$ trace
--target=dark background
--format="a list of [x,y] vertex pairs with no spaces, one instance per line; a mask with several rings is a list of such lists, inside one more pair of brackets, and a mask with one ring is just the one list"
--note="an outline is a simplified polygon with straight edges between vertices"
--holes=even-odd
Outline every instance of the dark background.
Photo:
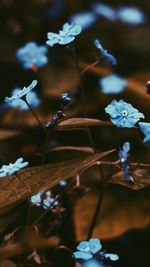
[[[48,65],[42,68],[36,73],[29,71],[25,71],[17,61],[15,56],[16,50],[27,42],[34,40],[39,44],[45,44],[47,37],[47,32],[52,31],[57,32],[70,16],[81,11],[91,10],[91,5],[94,1],[75,0],[71,1],[51,0],[0,0],[0,89],[1,107],[3,104],[3,100],[5,96],[10,94],[12,88],[29,84],[34,79],[38,79],[39,82],[37,90],[42,100],[42,104],[38,113],[44,121],[51,118],[52,114],[60,108],[60,95],[67,90],[75,96],[75,104],[71,109],[71,116],[82,116],[81,103],[80,97],[77,92],[78,90],[78,81],[72,56],[64,47],[55,47],[49,50],[49,61]],[[124,1],[103,1],[103,3],[107,3],[116,8],[123,5],[133,6],[137,6],[144,12],[147,17],[147,21],[143,24],[134,26],[116,21],[112,22],[104,18],[99,18],[95,24],[80,35],[75,43],[79,60],[87,64],[93,62],[96,55],[96,51],[93,45],[93,40],[98,37],[108,50],[113,52],[118,61],[118,66],[113,70],[124,77],[133,79],[135,83],[134,87],[134,91],[129,87],[123,94],[119,95],[118,99],[122,97],[136,106],[146,117],[147,122],[150,118],[149,108],[150,104],[150,96],[146,94],[146,89],[145,84],[150,78],[150,22],[149,18],[150,0],[138,1],[132,1],[128,0]],[[1,152],[0,153],[2,164],[10,160],[14,160],[19,153],[30,159],[31,165],[36,165],[40,162],[38,156],[34,157],[34,152],[39,150],[43,144],[42,139],[42,133],[35,128],[31,128],[32,122],[31,115],[27,113],[16,119],[16,112],[8,110],[0,113],[1,125],[2,128],[14,128],[21,132],[15,139],[4,140],[0,141]],[[131,230],[116,238],[104,241],[105,247],[111,250],[116,251],[120,254],[121,259],[117,266],[140,267],[148,266],[149,262],[149,251],[150,233],[148,228],[137,230]],[[132,145],[132,157],[133,161],[140,161],[149,163],[149,147],[143,145],[141,135],[139,139],[133,130],[105,129],[92,129],[96,145],[99,150],[106,150],[118,147],[127,139],[131,141]],[[98,78],[101,76],[95,72],[90,72],[84,76],[83,80],[86,91],[87,111],[89,117],[108,119],[103,108],[114,98],[109,96],[107,97],[99,92],[98,87]],[[49,145],[51,147],[59,145],[89,145],[88,139],[82,131],[74,132],[63,132],[53,136]],[[141,190],[142,192],[135,192],[127,189],[126,197],[135,198],[147,196],[148,189]],[[73,159],[75,155],[59,155],[55,153],[48,158],[49,162],[54,162],[72,157]],[[110,192],[118,194],[120,187],[114,188],[113,186]],[[111,71],[110,67],[104,64],[105,68]],[[139,90],[142,90],[142,95],[137,94]],[[147,216],[150,216],[150,210],[147,210]],[[22,127],[25,131],[21,131]]]

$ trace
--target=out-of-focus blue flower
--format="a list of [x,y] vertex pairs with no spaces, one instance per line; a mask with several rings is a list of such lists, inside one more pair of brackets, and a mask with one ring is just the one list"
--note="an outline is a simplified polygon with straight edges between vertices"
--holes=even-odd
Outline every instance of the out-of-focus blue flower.
[[139,9],[136,7],[128,7],[124,6],[126,7],[120,7],[117,11],[117,15],[119,19],[123,22],[133,25],[137,25],[145,22],[146,18],[144,13]]
[[104,49],[101,44],[99,40],[97,38],[94,42],[95,45],[98,50],[100,51],[101,57],[109,61],[112,65],[116,65],[117,63],[117,61],[115,57],[107,52],[108,51]]
[[26,162],[23,162],[23,158],[18,158],[15,163],[11,163],[8,165],[3,165],[0,170],[0,177],[8,176],[12,175],[28,165],[30,163]]
[[92,259],[93,260],[88,261],[83,264],[83,267],[104,267],[106,266],[102,264],[97,261]]
[[71,22],[81,26],[82,29],[85,30],[83,29],[88,29],[89,27],[95,23],[97,18],[96,18],[95,14],[91,13],[93,12],[86,11],[84,12],[82,12],[74,15],[70,17],[70,20]]
[[81,33],[81,29],[80,25],[72,24],[74,23],[68,24],[70,23],[65,23],[63,26],[62,30],[59,31],[59,33],[48,32],[47,37],[48,37],[48,41],[45,43],[52,47],[53,46],[56,44],[66,45],[67,44],[73,41],[74,41],[75,37]]
[[144,143],[149,144],[150,144],[150,123],[144,122],[140,122],[139,125],[140,129],[145,136],[144,141]]
[[119,150],[119,154],[120,162],[121,162],[124,175],[124,176],[127,181],[132,181],[133,183],[133,179],[129,174],[129,169],[128,160],[130,149],[130,144],[129,142],[125,142],[122,147],[123,148]]
[[93,255],[100,251],[102,248],[102,246],[100,240],[95,238],[92,238],[88,241],[81,241],[77,247],[77,251],[73,253],[74,257],[77,259],[89,260],[89,259],[93,258]]
[[110,120],[119,128],[123,128],[125,127],[129,128],[134,127],[135,124],[142,118],[144,118],[144,114],[142,113],[141,113],[130,104],[121,99],[122,100],[116,101],[118,100],[113,100],[105,109],[106,113],[107,113],[111,116]]
[[[36,108],[40,105],[40,100],[36,92],[35,92],[32,91],[27,94],[26,98],[31,107]],[[29,109],[25,102],[21,99],[16,99],[18,100],[15,100],[9,103],[8,104],[9,107],[16,108],[26,111],[30,110]],[[13,96],[19,93],[21,89],[19,88],[15,88],[12,92],[12,96]]]
[[40,192],[34,195],[30,198],[32,204],[34,204],[34,205],[43,207],[44,209],[53,208],[57,206],[59,204],[57,200],[55,200],[52,196],[51,191],[46,191],[48,192]]
[[3,100],[7,103],[10,103],[19,99],[21,99],[27,95],[32,89],[34,89],[37,84],[37,80],[33,80],[31,84],[27,87],[25,87],[21,90],[17,90],[17,91],[15,94],[14,93],[12,97],[5,97],[5,100]]
[[66,187],[67,185],[67,181],[63,180],[62,179],[59,183],[60,186],[62,187]]
[[102,3],[95,3],[92,5],[92,9],[94,12],[96,14],[106,18],[109,20],[114,21],[116,18],[116,13],[114,9],[110,6]]
[[118,75],[112,74],[110,75],[109,75],[105,77],[100,79],[99,82],[100,87],[103,93],[108,94],[116,94],[121,93],[124,89],[127,83],[125,79],[120,78]]
[[39,46],[34,42],[30,42],[26,44],[23,47],[18,49],[16,53],[16,56],[17,58],[22,64],[25,69],[31,69],[35,67],[42,67],[47,64],[48,60],[47,54],[48,52],[48,48],[45,46]]

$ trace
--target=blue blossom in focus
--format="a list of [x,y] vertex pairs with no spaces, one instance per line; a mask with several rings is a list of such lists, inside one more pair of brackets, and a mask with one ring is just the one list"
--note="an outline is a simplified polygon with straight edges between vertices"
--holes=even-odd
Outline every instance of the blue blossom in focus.
[[116,18],[116,13],[114,9],[110,6],[106,4],[102,3],[95,3],[92,5],[92,9],[94,13],[103,17],[104,17],[109,20],[114,21]]
[[80,25],[83,30],[86,29],[87,29],[91,26],[96,22],[96,18],[95,14],[94,14],[91,12],[85,11],[87,12],[82,12],[74,15],[70,17],[70,21],[73,23]]
[[144,122],[140,122],[139,125],[140,129],[145,136],[144,141],[144,143],[149,144],[150,144],[150,123]]
[[130,104],[121,99],[122,100],[116,101],[118,100],[114,100],[105,108],[105,112],[109,114],[110,115],[110,119],[118,128],[122,128],[126,127],[129,128],[134,127],[135,124],[142,118],[144,118],[144,114],[140,112]]
[[123,22],[133,25],[137,25],[142,23],[145,22],[146,17],[145,16],[145,15],[141,10],[136,7],[120,7],[117,11],[117,15],[119,19]]
[[128,161],[130,149],[130,144],[129,142],[125,142],[122,147],[123,148],[119,150],[119,155],[120,161],[122,165],[124,176],[127,181],[132,181],[133,183],[133,179],[129,174],[129,168]]
[[103,93],[108,94],[117,94],[122,92],[127,84],[126,80],[121,78],[118,75],[112,74],[110,75],[109,75],[105,77],[100,79],[99,82],[100,87]]
[[116,65],[117,63],[117,61],[115,57],[107,52],[108,51],[104,49],[101,44],[99,40],[97,38],[94,42],[94,43],[96,47],[100,52],[101,57],[105,59],[111,63],[112,65]]
[[46,191],[48,192],[40,192],[34,195],[30,198],[32,204],[36,205],[37,206],[43,207],[44,209],[53,208],[59,204],[57,200],[55,200],[52,196],[51,191]]
[[25,69],[31,69],[35,67],[42,67],[47,64],[48,60],[47,54],[48,52],[48,48],[45,46],[39,46],[34,42],[30,42],[26,44],[23,47],[18,49],[16,55],[17,58],[22,64]]
[[81,241],[77,247],[77,251],[73,253],[74,257],[77,259],[89,260],[89,259],[93,258],[93,255],[100,251],[102,248],[102,247],[101,243],[99,239],[98,239],[93,238],[89,239],[89,241]]
[[19,99],[21,99],[26,96],[27,96],[30,91],[34,89],[37,84],[37,80],[33,80],[31,84],[27,87],[22,88],[24,89],[19,90],[18,89],[16,93],[11,96],[13,97],[5,97],[5,100],[3,100],[7,103],[10,103]]
[[59,33],[48,32],[47,37],[48,37],[48,41],[45,43],[52,47],[56,44],[66,45],[66,44],[70,43],[75,40],[75,37],[81,33],[81,26],[73,23],[69,24],[70,23],[65,23],[63,26],[62,30],[59,31]]
[[[36,92],[31,91],[27,94],[26,98],[28,102],[32,108],[37,108],[40,104],[40,100]],[[15,100],[9,103],[8,104],[9,107],[16,108],[26,111],[30,110],[29,109],[25,102],[21,99],[16,99],[18,100]],[[13,96],[19,93],[21,89],[19,88],[15,88],[12,92],[12,96]]]
[[[90,241],[81,241],[77,247],[77,251],[73,253],[74,258],[77,259],[85,260],[89,260],[95,257],[93,256],[95,255],[99,256],[100,259],[108,259],[108,258],[113,261],[115,261],[119,259],[119,256],[117,254],[107,253],[104,251],[102,251],[102,245],[100,240],[96,238],[92,238],[88,240]],[[96,267],[96,265],[93,265],[93,267]],[[86,265],[84,266],[88,266],[90,265]]]
[[12,175],[28,165],[30,163],[26,162],[23,162],[23,158],[18,158],[15,163],[11,163],[8,165],[3,165],[0,170],[0,177],[8,176]]

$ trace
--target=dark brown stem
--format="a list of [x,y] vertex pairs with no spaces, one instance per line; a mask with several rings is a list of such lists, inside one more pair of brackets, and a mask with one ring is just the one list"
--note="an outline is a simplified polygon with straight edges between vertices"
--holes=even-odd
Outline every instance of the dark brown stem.
[[34,118],[35,118],[37,122],[40,126],[41,127],[43,128],[46,133],[46,130],[43,125],[42,123],[35,112],[32,108],[30,104],[28,102],[26,98],[22,99],[24,100],[32,114]]
[[102,180],[99,194],[99,196],[95,210],[92,220],[92,221],[89,228],[87,236],[87,240],[91,238],[92,235],[97,222],[98,217],[100,213],[102,207],[104,192],[104,177],[103,170],[99,164],[99,170],[101,174],[101,182]]
[[[99,197],[94,214],[94,216],[90,226],[88,234],[88,238],[90,238],[91,237],[95,227],[97,220],[98,215],[100,211],[102,205],[103,195],[103,187],[104,179],[103,170],[101,165],[99,165],[99,170],[100,176],[102,183],[102,184]],[[84,89],[81,76],[81,73],[78,60],[76,53],[75,48],[76,47],[72,46],[72,50],[74,58],[80,81],[81,97],[82,98],[83,112],[85,118],[87,117],[86,110],[86,105],[85,100]],[[90,128],[90,127],[87,126],[86,128],[89,139],[94,151],[94,153],[97,153],[97,151],[92,135]]]
[[89,65],[82,70],[81,75],[82,75],[92,68],[96,66],[98,63],[99,65],[99,60],[96,60],[95,62]]

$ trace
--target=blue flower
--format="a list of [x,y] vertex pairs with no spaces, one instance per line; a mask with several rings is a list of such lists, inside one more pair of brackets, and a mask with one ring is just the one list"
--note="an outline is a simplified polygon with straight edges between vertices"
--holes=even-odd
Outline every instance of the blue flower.
[[103,78],[102,77],[99,81],[99,84],[103,93],[108,94],[117,94],[122,92],[127,84],[126,80],[121,78],[118,76],[114,74],[112,74],[107,76]]
[[116,13],[114,9],[110,6],[102,3],[94,3],[92,6],[93,11],[98,15],[99,15],[106,18],[107,19],[113,21],[116,19]]
[[28,165],[30,163],[26,162],[23,162],[23,158],[18,158],[15,163],[11,163],[8,165],[3,165],[0,170],[0,177],[8,176],[12,175]]
[[46,191],[48,192],[40,192],[34,195],[30,198],[32,204],[34,204],[34,205],[43,207],[44,209],[53,208],[59,204],[57,200],[55,200],[52,196],[51,191]]
[[76,36],[80,34],[81,33],[81,29],[80,25],[72,24],[74,23],[68,24],[70,23],[66,23],[63,25],[63,29],[58,32],[60,33],[56,33],[50,32],[47,34],[48,39],[49,40],[45,43],[52,47],[53,46],[56,44],[66,45],[67,44],[73,41],[74,41],[75,37]]
[[96,20],[96,16],[91,12],[85,11],[87,12],[82,12],[74,15],[70,17],[70,20],[71,22],[81,26],[82,29],[85,30],[83,29],[88,29],[90,26],[94,24]]
[[113,100],[105,109],[106,113],[107,113],[111,116],[110,120],[119,128],[123,128],[125,127],[129,128],[134,127],[135,124],[142,118],[144,118],[144,114],[142,113],[141,113],[130,104],[121,99],[117,103],[117,100]]
[[[93,256],[95,255],[99,256],[100,259],[104,259],[104,258],[108,259],[108,258],[112,260],[113,261],[115,261],[119,259],[119,256],[117,254],[107,253],[104,251],[102,251],[102,245],[100,240],[95,238],[92,238],[88,240],[90,241],[81,241],[77,247],[77,251],[73,253],[74,258],[77,259],[85,260],[89,260],[95,257]],[[96,265],[92,265],[95,267],[96,267]],[[89,266],[91,265],[86,265]]]
[[26,44],[23,47],[18,49],[16,53],[16,56],[17,58],[22,64],[25,69],[31,69],[35,67],[42,67],[47,64],[48,60],[47,54],[48,52],[48,48],[45,46],[39,46],[34,42],[30,42]]
[[77,251],[73,253],[74,257],[77,259],[89,260],[89,259],[93,258],[93,255],[100,251],[102,248],[102,246],[100,241],[101,240],[92,238],[88,241],[81,241],[77,247]]
[[139,125],[140,129],[145,136],[144,141],[144,143],[149,144],[150,144],[150,123],[142,122],[140,122]]
[[37,84],[37,80],[33,80],[31,84],[27,87],[25,87],[21,90],[17,90],[17,92],[11,97],[5,97],[5,100],[3,100],[7,103],[10,103],[14,101],[15,100],[16,102],[16,100],[24,98],[32,89],[34,89]]
[[142,23],[145,22],[145,18],[146,19],[144,14],[143,14],[141,10],[140,10],[136,7],[122,7],[118,9],[117,14],[119,19],[123,22],[133,25],[137,25]]
[[130,148],[130,144],[129,142],[125,142],[122,147],[122,151],[121,148],[119,151],[119,155],[120,161],[122,165],[124,176],[127,181],[132,181],[133,183],[133,179],[129,174],[129,169],[128,160]]
[[[26,98],[31,107],[36,108],[40,105],[40,99],[38,97],[37,93],[32,91],[27,94]],[[18,99],[8,103],[8,106],[13,108],[17,108],[25,111],[28,111],[29,109],[25,102],[22,99]],[[12,96],[13,96],[19,93],[21,89],[19,88],[15,88],[12,92]]]
[[101,44],[99,40],[97,38],[94,42],[94,43],[96,47],[100,52],[102,58],[106,59],[108,61],[113,65],[116,65],[117,63],[117,61],[115,57],[107,52],[108,51],[104,49]]

